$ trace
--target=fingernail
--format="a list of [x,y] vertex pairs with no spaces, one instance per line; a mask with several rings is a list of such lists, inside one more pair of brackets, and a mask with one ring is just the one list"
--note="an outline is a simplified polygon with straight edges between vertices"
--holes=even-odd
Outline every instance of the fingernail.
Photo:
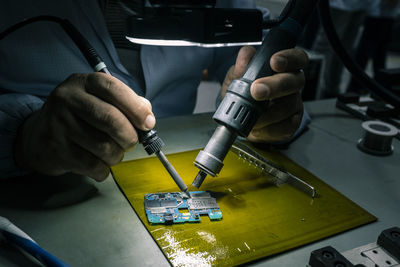
[[253,97],[257,100],[265,100],[269,97],[270,91],[269,87],[262,83],[257,83],[253,85]]
[[285,70],[288,64],[288,62],[286,58],[281,56],[277,56],[275,59],[275,64],[277,69],[281,70]]
[[147,130],[149,130],[153,128],[155,124],[155,117],[152,115],[148,115],[145,120],[144,125],[145,126]]

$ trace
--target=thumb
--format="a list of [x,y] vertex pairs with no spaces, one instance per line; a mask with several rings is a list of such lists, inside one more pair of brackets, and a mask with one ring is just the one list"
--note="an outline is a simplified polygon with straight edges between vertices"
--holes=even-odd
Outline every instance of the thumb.
[[233,80],[237,79],[241,77],[245,71],[250,61],[254,55],[256,51],[257,50],[253,47],[249,46],[245,46],[240,49],[240,50],[236,59],[235,65],[230,68],[225,78],[224,82],[222,86],[222,93],[221,91],[222,96],[224,96],[226,92],[227,89]]

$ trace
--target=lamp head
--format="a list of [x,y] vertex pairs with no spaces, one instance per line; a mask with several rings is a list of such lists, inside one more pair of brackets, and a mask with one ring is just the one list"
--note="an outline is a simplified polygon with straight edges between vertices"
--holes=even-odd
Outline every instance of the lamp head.
[[261,44],[262,36],[262,23],[263,19],[261,11],[254,9],[227,9],[215,8],[215,0],[195,0],[191,1],[179,0],[150,0],[150,5],[143,6],[140,12],[130,15],[127,21],[128,25],[127,39],[132,42],[147,45],[184,46],[217,47],[232,46],[255,45]]

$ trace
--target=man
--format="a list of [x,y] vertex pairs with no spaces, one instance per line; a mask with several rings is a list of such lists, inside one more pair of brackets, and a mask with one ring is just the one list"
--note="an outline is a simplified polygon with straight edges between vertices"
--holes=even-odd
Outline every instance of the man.
[[[205,65],[214,66],[212,57],[195,57],[206,50],[179,50],[191,65],[180,66],[181,72],[174,72],[176,58],[167,58],[171,54],[160,48],[162,58],[142,58],[142,62],[152,63],[153,70],[143,65],[145,75],[163,75],[178,82],[176,87],[169,89],[167,81],[155,91],[151,84],[152,79],[146,78],[146,90],[140,86],[140,82],[128,72],[119,59],[106,27],[102,13],[97,1],[64,1],[58,4],[51,1],[27,1],[6,2],[0,12],[2,30],[28,17],[45,14],[68,18],[89,41],[103,58],[113,76],[101,73],[94,73],[80,53],[58,25],[42,22],[30,25],[12,34],[0,42],[0,53],[2,57],[0,64],[0,176],[7,177],[33,171],[49,175],[59,175],[69,172],[86,175],[100,181],[107,177],[111,166],[121,161],[125,151],[133,148],[137,141],[137,135],[133,126],[146,131],[154,127],[155,119],[150,101],[159,116],[184,114],[188,105],[186,101],[194,94],[185,89],[184,82],[195,73],[200,77]],[[252,96],[258,100],[272,100],[267,112],[262,115],[250,134],[249,140],[259,142],[284,140],[293,135],[302,120],[303,108],[299,91],[304,85],[304,76],[300,70],[307,63],[307,57],[303,51],[293,49],[279,52],[271,58],[271,66],[278,74],[256,80],[251,87]],[[240,77],[256,50],[251,47],[245,47],[240,50],[235,63],[226,74],[221,91],[223,95],[232,80]],[[172,114],[168,113],[172,104],[183,107]],[[166,61],[166,66],[158,64]],[[161,79],[154,79],[156,84]]]

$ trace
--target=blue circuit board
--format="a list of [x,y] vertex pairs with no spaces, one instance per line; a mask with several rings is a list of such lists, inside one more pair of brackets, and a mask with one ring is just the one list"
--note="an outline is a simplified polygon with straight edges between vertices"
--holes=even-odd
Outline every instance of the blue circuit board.
[[145,194],[144,201],[145,210],[148,221],[153,224],[170,224],[192,222],[201,222],[200,215],[208,215],[209,219],[213,221],[222,219],[222,213],[215,199],[207,191],[190,191],[191,198],[187,198],[182,192],[156,193]]

